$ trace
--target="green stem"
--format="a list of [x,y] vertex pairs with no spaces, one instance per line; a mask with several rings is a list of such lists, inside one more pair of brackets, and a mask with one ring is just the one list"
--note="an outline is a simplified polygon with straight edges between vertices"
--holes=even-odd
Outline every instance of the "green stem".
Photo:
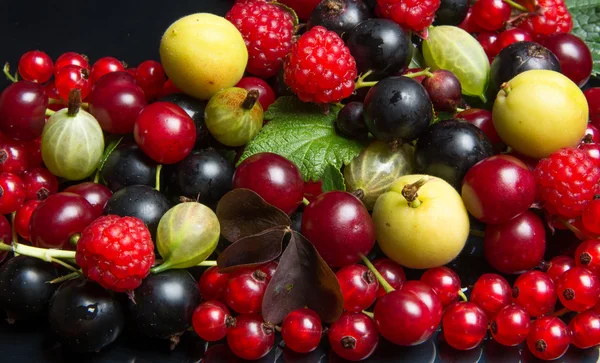
[[160,191],[160,177],[162,168],[162,164],[158,164],[156,168],[156,174],[155,189],[158,191]]
[[16,228],[15,221],[16,212],[12,212],[14,213],[11,213],[11,217],[12,233],[12,243],[18,243],[18,236]]
[[364,80],[374,72],[370,70],[365,73],[359,77],[355,84],[355,91],[361,88],[370,87],[371,87],[375,86],[378,82],[379,81],[374,81],[368,82]]
[[215,260],[206,260],[201,262],[197,265],[195,266],[204,267],[208,267],[217,266],[217,261]]
[[302,202],[304,206],[308,206],[310,203],[310,202],[307,198],[303,198],[303,201]]
[[5,75],[7,79],[14,83],[18,81],[17,80],[14,76],[10,74],[10,66],[8,62],[6,62],[3,68],[3,72]]
[[423,70],[418,72],[410,73],[403,74],[404,77],[413,78],[419,77],[422,76],[431,77],[434,75],[430,72],[430,68],[426,68]]
[[391,292],[396,290],[383,278],[383,277],[377,270],[365,255],[361,254],[360,253],[360,257],[365,264],[369,269],[375,276],[379,282],[386,292],[387,293]]
[[485,232],[479,230],[471,229],[469,233],[472,236],[483,238],[485,237]]
[[49,117],[56,113],[57,112],[50,109],[46,109],[45,114],[45,116]]
[[530,11],[529,10],[523,6],[511,0],[503,0],[504,2],[508,4],[512,7],[516,9],[526,13]]
[[50,281],[48,281],[48,283],[53,284],[61,283],[78,277],[82,274],[81,273],[80,271],[76,271],[62,276],[57,278]]
[[[151,273],[155,274],[163,272],[172,268],[171,264],[168,264],[162,263],[150,269]],[[196,265],[196,267],[206,267],[217,266],[217,261],[215,260],[205,260]]]
[[365,310],[363,310],[362,313],[368,316],[372,319],[374,318],[374,314],[371,312],[369,312]]
[[457,113],[463,112],[467,109],[457,107],[456,110]]
[[71,271],[79,273],[79,270],[69,264],[65,262],[52,257],[50,257],[50,261],[48,262],[56,263],[66,268]]
[[468,298],[467,297],[462,290],[459,289],[458,292],[459,297],[464,301],[468,301]]
[[18,243],[14,243],[10,246],[4,243],[0,243],[0,250],[5,251],[12,251],[16,254],[18,254],[38,258],[45,261],[50,262],[52,258],[61,259],[75,259],[76,251],[69,251],[53,249],[46,249],[29,246],[22,244]]
[[100,175],[101,171],[100,168],[98,168],[94,176],[93,183],[98,184],[100,179]]

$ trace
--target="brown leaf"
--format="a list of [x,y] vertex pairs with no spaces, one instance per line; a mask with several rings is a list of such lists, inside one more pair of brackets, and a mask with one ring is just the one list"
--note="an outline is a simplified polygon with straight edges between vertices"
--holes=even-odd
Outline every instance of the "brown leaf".
[[218,257],[217,262],[219,268],[219,272],[226,273],[230,272],[239,267],[248,267],[263,264],[274,260],[281,255],[283,246],[283,239],[285,235],[287,227],[282,226],[278,226],[248,237],[244,237],[224,250]]
[[268,286],[263,299],[262,312],[265,321],[275,324],[280,324],[287,315],[295,309],[305,307],[313,309],[320,317],[324,323],[332,323],[338,319],[343,310],[343,296],[337,278],[331,269],[324,261],[310,242],[298,232],[292,231],[289,244],[281,256],[277,270]]
[[268,229],[278,226],[291,226],[290,218],[281,210],[269,204],[255,192],[249,189],[239,188],[231,191],[224,195],[220,200],[217,206],[216,213],[220,223],[222,236],[231,242],[236,242],[242,238],[260,233]]

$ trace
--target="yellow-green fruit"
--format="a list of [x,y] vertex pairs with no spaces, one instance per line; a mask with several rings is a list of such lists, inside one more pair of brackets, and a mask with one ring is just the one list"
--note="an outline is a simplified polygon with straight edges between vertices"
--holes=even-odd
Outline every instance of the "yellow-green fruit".
[[569,79],[560,73],[548,70],[531,70],[522,73],[510,80],[499,92],[493,107],[493,122],[496,130],[501,139],[511,148],[524,155],[538,159],[546,157],[553,152],[564,147],[575,147],[585,135],[585,131],[588,123],[588,107],[586,99],[579,87]]
[[223,17],[207,13],[199,13],[184,17],[174,22],[166,31],[161,39],[160,48],[161,62],[166,73],[175,85],[185,93],[197,98],[208,100],[221,89],[234,86],[243,76],[248,60],[248,52],[242,36],[235,26]]
[[[469,217],[460,195],[452,186],[442,179],[425,175],[407,175],[397,179],[388,190],[377,199],[372,215],[376,230],[377,241],[383,252],[391,259],[403,266],[416,269],[425,269],[439,266],[449,263],[460,253],[466,243],[470,230]],[[406,186],[422,180],[427,181],[418,188],[416,202],[409,203],[403,195],[403,190]]]
[[153,269],[153,273],[175,268],[187,268],[195,266],[206,259],[215,249],[218,243],[220,234],[220,224],[214,212],[209,208],[202,204],[194,202],[185,202],[177,205],[166,212],[161,218],[157,229],[156,246],[164,262]]

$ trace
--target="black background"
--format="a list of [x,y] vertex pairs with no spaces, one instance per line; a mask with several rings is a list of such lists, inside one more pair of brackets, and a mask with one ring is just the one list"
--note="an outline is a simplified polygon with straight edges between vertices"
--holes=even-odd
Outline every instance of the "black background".
[[[100,1],[94,0],[56,0],[52,1],[0,0],[0,63],[10,62],[14,73],[21,55],[27,51],[38,49],[46,52],[54,59],[64,52],[73,51],[88,55],[91,64],[100,57],[109,56],[117,58],[133,67],[147,59],[159,60],[158,50],[160,38],[169,25],[179,18],[193,13],[208,12],[223,15],[233,5],[233,0],[145,0]],[[104,349],[101,353],[82,356],[67,353],[47,333],[44,325],[24,325],[8,326],[0,314],[0,362],[136,362],[201,362],[206,345],[192,334],[186,334],[175,351],[170,351],[167,342],[151,341],[131,333],[124,335],[114,344]],[[468,352],[457,352],[435,338],[414,348],[400,348],[383,342],[376,353],[368,362],[526,362],[535,361],[524,345],[508,348],[492,343]],[[328,356],[328,349],[324,346],[308,356],[300,357],[276,346],[260,363],[305,362],[342,362],[337,358]],[[598,360],[598,349],[591,349],[583,352],[572,347],[559,362],[594,362]],[[223,350],[219,360],[211,360],[206,363],[238,362]],[[4,77],[0,77],[0,90],[9,84]]]

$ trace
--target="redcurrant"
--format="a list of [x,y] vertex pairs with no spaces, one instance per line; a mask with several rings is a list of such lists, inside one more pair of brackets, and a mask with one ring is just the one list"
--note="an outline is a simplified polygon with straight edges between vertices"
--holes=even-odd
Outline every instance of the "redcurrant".
[[600,344],[600,316],[597,312],[590,310],[578,314],[570,321],[568,328],[571,334],[571,340],[572,344],[581,349],[586,349]]
[[56,76],[57,71],[66,66],[74,65],[82,68],[89,69],[90,67],[87,56],[73,52],[66,52],[57,58],[54,65],[54,72]]
[[490,329],[493,337],[499,343],[506,346],[514,346],[519,344],[527,338],[530,327],[530,316],[523,308],[517,305],[512,304],[506,306],[500,310],[492,320],[490,325]]
[[495,32],[483,31],[478,34],[476,38],[484,50],[490,62],[490,64],[499,52],[497,48],[497,43],[499,34]]
[[229,274],[224,273],[220,273],[217,266],[213,266],[206,269],[200,277],[198,284],[202,298],[205,300],[222,300],[229,278]]
[[242,314],[247,314],[260,312],[263,298],[268,284],[267,275],[262,271],[258,269],[248,268],[243,268],[231,273],[224,292],[224,299],[228,306],[235,311]]
[[487,30],[494,31],[499,30],[509,18],[511,13],[511,8],[509,4],[501,0],[478,0],[472,5],[473,11],[472,15],[476,24],[480,27]]
[[490,319],[501,309],[512,302],[512,290],[506,279],[499,275],[489,273],[481,276],[475,284],[471,293],[471,301],[480,307]]
[[40,200],[29,200],[22,205],[16,212],[14,222],[15,228],[18,234],[25,240],[30,241],[30,236],[29,227],[31,216],[34,211],[41,202]]
[[[406,276],[403,268],[399,264],[388,258],[381,258],[373,261],[372,264],[376,269],[390,285],[395,289],[399,289],[406,280]],[[378,291],[378,298],[386,294],[385,289],[380,284]]]
[[262,108],[266,111],[271,104],[275,101],[276,97],[275,93],[271,87],[267,82],[260,78],[254,77],[244,77],[237,83],[236,87],[244,88],[248,91],[255,89],[259,92],[258,102],[261,104]]
[[7,172],[20,175],[28,169],[29,165],[28,151],[23,143],[0,135],[0,172]]
[[443,307],[446,307],[458,300],[459,292],[461,288],[461,284],[459,276],[451,269],[442,265],[441,267],[432,268],[425,271],[421,277],[420,281],[430,286],[438,295]]
[[97,80],[106,74],[119,71],[124,71],[125,69],[124,65],[118,59],[111,57],[104,57],[97,60],[92,67],[90,72],[89,79],[91,84],[95,84]]
[[231,316],[227,307],[223,303],[216,301],[206,301],[198,306],[194,311],[192,318],[192,323],[194,331],[204,340],[209,342],[216,341],[223,339],[227,334],[228,329],[235,324],[235,319]]
[[548,262],[543,265],[544,272],[552,279],[552,281],[556,284],[561,275],[568,270],[576,265],[575,261],[571,258],[566,256],[557,256],[553,258]]
[[562,320],[556,317],[548,316],[543,316],[533,321],[527,339],[527,345],[530,351],[537,357],[544,360],[551,360],[558,359],[566,353],[570,343],[570,335],[568,331],[567,326]]
[[484,311],[478,306],[471,302],[456,302],[447,308],[443,315],[442,326],[442,330],[445,341],[452,347],[459,350],[469,350],[475,348],[485,337],[487,330],[488,320]]
[[17,175],[10,173],[2,172],[0,175],[0,214],[9,214],[18,210],[23,204],[25,200],[25,188],[21,179]]
[[[581,243],[577,248],[575,252],[575,265],[578,267],[582,267],[589,270],[598,276],[600,276],[600,240],[595,239],[593,240],[587,240]],[[596,201],[600,202],[600,200],[596,200]],[[592,203],[591,201],[588,205]]]
[[85,100],[91,89],[91,85],[88,78],[89,74],[89,70],[73,65],[69,65],[59,69],[56,73],[55,84],[60,97],[64,100],[68,100],[70,92],[74,89],[79,89],[81,93],[81,98]]
[[529,315],[533,317],[538,317],[548,313],[553,310],[557,300],[555,284],[548,275],[540,271],[532,270],[520,275],[516,280],[513,287],[513,297],[516,304],[525,308]]
[[351,312],[359,312],[367,308],[373,304],[377,296],[379,284],[374,275],[368,268],[362,265],[349,265],[340,269],[336,274],[344,299],[344,310]]
[[281,332],[282,338],[289,349],[299,353],[307,353],[316,349],[320,342],[322,334],[322,326],[320,318],[316,312],[307,308],[301,308],[291,311],[285,318],[282,323]]
[[234,354],[242,359],[251,360],[257,360],[267,355],[273,346],[275,337],[274,328],[271,324],[265,323],[259,314],[243,314],[236,317],[236,325],[231,327],[227,333],[227,342],[229,347]]
[[593,307],[600,300],[600,279],[589,270],[579,267],[574,267],[562,274],[556,285],[558,297],[563,305],[570,310],[579,312],[587,310]]
[[339,356],[345,359],[353,361],[358,361],[368,358],[375,350],[379,341],[379,335],[372,319],[361,312],[345,312],[338,320],[331,325],[328,334],[329,341],[333,351]]
[[24,80],[40,83],[45,83],[52,78],[54,66],[52,59],[45,53],[36,49],[35,51],[29,51],[22,55],[19,61],[18,68],[19,73]]
[[161,92],[163,86],[167,79],[163,67],[158,61],[148,60],[142,62],[137,66],[135,76],[136,82],[144,91],[147,100],[151,100],[157,97]]
[[532,35],[526,30],[519,28],[514,28],[503,31],[500,35],[499,34],[496,44],[495,48],[498,53],[506,47],[514,43],[524,41],[533,41]]
[[41,200],[45,199],[50,195],[58,192],[58,180],[48,169],[42,168],[34,168],[26,171],[21,178],[24,184],[26,191],[26,200],[33,200],[31,199]]

